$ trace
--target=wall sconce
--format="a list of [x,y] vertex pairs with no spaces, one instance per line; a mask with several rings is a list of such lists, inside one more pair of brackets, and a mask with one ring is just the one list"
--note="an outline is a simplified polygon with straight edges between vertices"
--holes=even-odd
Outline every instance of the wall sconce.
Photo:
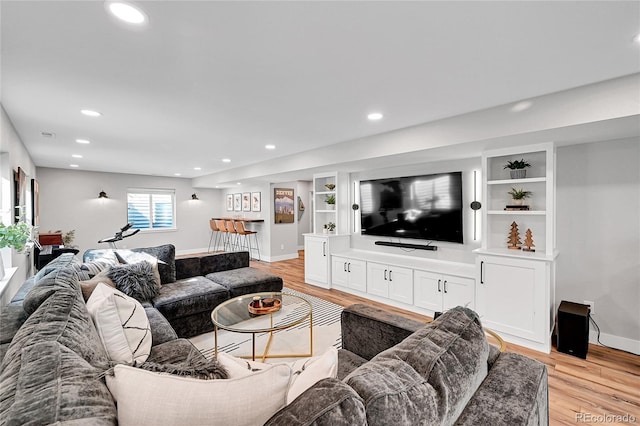
[[194,193],[191,195],[191,199],[194,200],[199,200],[199,199],[196,193]]
[[100,191],[98,199],[99,198],[108,198],[108,196],[105,191]]

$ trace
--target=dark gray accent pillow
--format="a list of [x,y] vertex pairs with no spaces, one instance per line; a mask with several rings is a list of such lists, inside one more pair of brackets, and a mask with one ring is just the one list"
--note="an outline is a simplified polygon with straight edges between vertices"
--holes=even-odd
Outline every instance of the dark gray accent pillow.
[[197,362],[193,362],[189,365],[173,364],[161,364],[153,362],[146,362],[140,365],[139,368],[149,371],[171,374],[186,377],[206,380],[219,379],[228,379],[228,374],[225,368],[219,364],[216,359]]
[[123,265],[113,265],[107,273],[107,277],[111,279],[116,285],[117,289],[127,295],[141,302],[145,302],[151,300],[159,294],[154,275],[152,266],[149,262],[143,261],[138,263]]
[[162,284],[176,282],[175,250],[175,246],[171,244],[167,244],[155,247],[137,248],[130,250],[134,252],[141,252],[151,254],[159,260],[158,267]]

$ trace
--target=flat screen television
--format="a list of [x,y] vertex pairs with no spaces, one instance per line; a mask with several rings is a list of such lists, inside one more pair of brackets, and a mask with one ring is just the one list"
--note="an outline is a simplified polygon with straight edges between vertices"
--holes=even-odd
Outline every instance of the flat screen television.
[[426,175],[360,181],[360,192],[361,231],[363,235],[443,241],[459,243],[463,244],[462,176],[462,172],[451,172]]

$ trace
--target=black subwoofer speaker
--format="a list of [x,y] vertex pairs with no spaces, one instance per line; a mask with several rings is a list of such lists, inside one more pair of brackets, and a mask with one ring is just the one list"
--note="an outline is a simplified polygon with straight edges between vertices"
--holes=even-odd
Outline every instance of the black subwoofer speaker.
[[589,329],[589,316],[590,310],[589,306],[572,302],[562,301],[559,306],[557,320],[557,350],[561,352],[585,359],[588,351]]

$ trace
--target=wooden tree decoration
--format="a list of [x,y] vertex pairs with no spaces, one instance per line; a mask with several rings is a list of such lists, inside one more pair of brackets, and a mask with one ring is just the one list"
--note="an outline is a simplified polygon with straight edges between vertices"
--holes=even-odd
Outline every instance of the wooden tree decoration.
[[534,251],[536,250],[531,247],[535,247],[532,236],[532,231],[528,228],[525,234],[525,240],[524,245],[526,246],[522,248],[523,251],[536,252]]
[[521,242],[519,234],[518,227],[517,223],[514,221],[511,225],[511,229],[509,234],[508,243],[508,248],[511,249],[516,250],[520,250],[520,246]]

